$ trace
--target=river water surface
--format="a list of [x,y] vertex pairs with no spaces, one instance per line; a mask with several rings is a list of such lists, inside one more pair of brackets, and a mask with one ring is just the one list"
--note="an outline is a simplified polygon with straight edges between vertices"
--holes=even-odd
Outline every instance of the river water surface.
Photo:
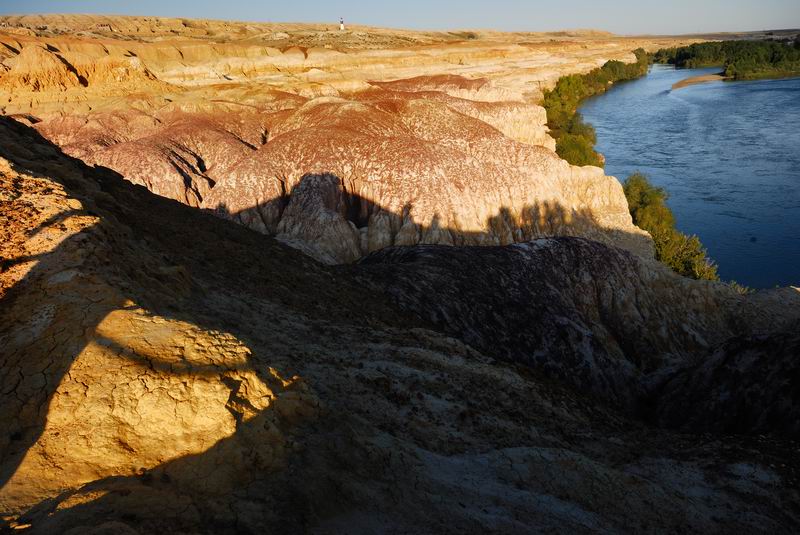
[[651,182],[667,190],[670,196],[668,203],[682,232],[698,235],[719,267],[720,277],[756,288],[790,285],[800,286],[800,78],[741,82],[712,82],[671,90],[672,84],[685,78],[720,71],[716,69],[675,70],[671,67],[657,65],[642,79],[620,84],[603,94],[586,101],[579,110],[597,130],[597,149],[606,157],[606,173],[622,180],[636,170],[647,174]]

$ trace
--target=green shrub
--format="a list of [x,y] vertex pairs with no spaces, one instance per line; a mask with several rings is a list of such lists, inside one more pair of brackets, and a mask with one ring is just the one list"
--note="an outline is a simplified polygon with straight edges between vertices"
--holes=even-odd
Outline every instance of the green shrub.
[[594,146],[592,140],[586,137],[569,133],[563,133],[556,141],[556,151],[559,156],[574,165],[583,166],[589,165],[603,167],[603,161],[598,153],[594,150]]
[[742,295],[747,295],[752,293],[756,290],[747,286],[739,284],[735,281],[730,281],[728,284],[729,287],[738,293]]
[[708,280],[719,280],[716,264],[708,258],[707,253],[697,236],[688,236],[676,230],[674,215],[666,204],[668,196],[665,190],[651,185],[644,174],[634,173],[624,182],[623,187],[634,224],[651,233],[655,246],[656,258],[679,274],[695,279]]

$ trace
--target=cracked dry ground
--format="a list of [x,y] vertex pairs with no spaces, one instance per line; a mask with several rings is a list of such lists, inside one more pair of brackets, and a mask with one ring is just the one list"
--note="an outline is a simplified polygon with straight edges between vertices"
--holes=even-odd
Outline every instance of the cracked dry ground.
[[660,532],[793,531],[798,527],[797,444],[788,440],[681,434],[647,427],[588,396],[547,379],[526,367],[498,362],[391,304],[388,297],[360,283],[361,267],[325,267],[270,238],[152,194],[109,171],[71,160],[28,128],[5,118],[0,119],[2,254],[0,317],[0,416],[5,428],[0,436],[0,528],[31,533],[96,533],[431,532],[629,531]]

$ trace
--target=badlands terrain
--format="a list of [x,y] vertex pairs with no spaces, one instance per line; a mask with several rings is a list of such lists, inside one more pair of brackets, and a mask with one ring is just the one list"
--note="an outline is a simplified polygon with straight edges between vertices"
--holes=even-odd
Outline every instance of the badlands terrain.
[[725,284],[681,278],[654,260],[650,236],[632,224],[620,183],[597,168],[571,166],[554,153],[540,99],[561,75],[588,71],[611,59],[633,61],[632,49],[682,45],[688,38],[624,38],[592,31],[522,34],[487,32],[420,32],[315,24],[260,24],[174,19],[51,15],[0,18],[0,422],[0,531],[35,533],[264,533],[797,532],[800,527],[800,291],[784,288],[742,295]]

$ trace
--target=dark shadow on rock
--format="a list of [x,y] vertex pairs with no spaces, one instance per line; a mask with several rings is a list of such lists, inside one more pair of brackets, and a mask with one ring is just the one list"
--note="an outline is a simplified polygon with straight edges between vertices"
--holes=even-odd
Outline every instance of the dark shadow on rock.
[[581,238],[560,237],[503,247],[466,247],[424,246],[387,248],[365,257],[353,271],[366,287],[379,289],[389,295],[398,308],[417,315],[447,334],[463,340],[490,357],[528,366],[647,423],[701,433],[765,434],[800,439],[798,423],[798,365],[797,310],[776,310],[774,320],[750,325],[744,315],[748,300],[722,284],[681,278],[664,267],[656,269],[631,253]]
[[[86,301],[62,302],[65,313],[82,318],[72,344],[63,347],[48,368],[44,386],[38,379],[37,363],[18,355],[1,354],[4,375],[21,377],[9,390],[29,393],[23,402],[37,408],[30,419],[14,418],[6,427],[11,438],[1,456],[0,488],[4,486],[42,433],[52,395],[85,343],[84,333],[95,329],[110,312],[129,306],[130,301],[154,314],[211,330],[228,332],[248,346],[258,334],[242,321],[242,312],[225,309],[227,293],[263,298],[310,318],[337,319],[353,325],[429,326],[461,339],[490,356],[533,367],[564,383],[631,412],[648,385],[642,378],[675,360],[703,357],[713,350],[714,342],[679,329],[683,308],[664,308],[632,275],[641,272],[641,260],[624,251],[581,238],[567,237],[503,247],[461,247],[427,246],[382,248],[357,264],[330,268],[263,235],[220,220],[208,213],[154,195],[106,168],[91,168],[67,156],[32,129],[7,118],[0,118],[0,154],[22,172],[49,178],[61,184],[72,196],[91,200],[98,222],[87,231],[107,245],[91,251],[79,268],[99,281],[99,285],[113,290],[87,308]],[[157,490],[214,471],[227,463],[262,461],[236,458],[243,450],[255,456],[267,428],[289,429],[293,417],[282,414],[279,403],[246,419],[242,417],[235,433],[203,453],[169,461],[138,475],[107,478],[42,504],[29,513],[36,518],[69,514],[56,508],[78,492],[87,495],[65,511],[97,506],[112,517],[120,499],[146,493],[142,506],[158,511],[169,495]],[[545,203],[527,208],[520,217],[502,209],[486,223],[497,233],[556,233],[567,227],[592,233],[597,226],[591,215]],[[0,302],[0,336],[12,335],[17,324],[4,320],[52,272],[50,263],[86,247],[85,236],[72,236],[46,255]],[[384,209],[348,192],[335,176],[328,179],[319,205],[355,234]],[[434,226],[416,229],[422,242],[433,231],[466,237],[453,243],[485,240],[486,233],[463,233]],[[262,356],[252,356],[242,366],[267,383],[274,381]],[[159,365],[158,355],[127,353],[123,343],[109,339],[122,358]],[[389,228],[413,225],[408,206],[399,214],[386,214]],[[189,497],[184,510],[195,508],[198,519],[213,523],[215,499],[207,500],[208,511],[199,511]],[[710,334],[740,327],[733,316],[723,318],[724,325],[704,325]],[[279,213],[274,226],[291,207],[283,195],[266,208]],[[268,231],[272,221],[259,210],[254,214]],[[303,519],[296,516],[290,526],[303,527]],[[676,280],[664,267],[663,281]],[[632,322],[632,311],[648,319]],[[202,489],[188,489],[186,495],[203,494]],[[248,477],[269,477],[255,469]],[[286,369],[280,375],[290,377],[294,370]],[[55,299],[43,291],[42,300]],[[226,478],[224,469],[214,477]],[[172,368],[178,376],[186,370]]]
[[[527,365],[555,379],[651,423],[665,422],[655,415],[663,382],[689,364],[709,357],[721,343],[735,334],[755,331],[725,301],[726,291],[734,301],[733,293],[717,283],[718,292],[708,291],[709,301],[682,299],[695,286],[702,292],[716,283],[692,282],[655,265],[646,265],[629,250],[650,250],[648,237],[603,227],[590,210],[568,208],[553,200],[533,203],[516,212],[504,207],[486,220],[483,231],[475,232],[444,226],[436,213],[428,226],[413,220],[411,201],[398,214],[354,192],[335,173],[307,174],[289,191],[283,186],[280,197],[235,214],[220,208],[219,215],[279,238],[320,260],[331,263],[361,262],[353,271],[366,285],[388,294],[399,308],[499,359]],[[542,247],[490,247],[494,245],[521,244],[540,238],[555,238]],[[747,403],[756,412],[760,411],[756,397]],[[456,245],[464,249],[452,250],[443,245]],[[416,247],[391,249],[395,245]],[[710,423],[708,429],[723,429]],[[426,249],[425,244],[441,244]]]
[[[269,300],[306,317],[321,319],[335,317],[344,305],[350,313],[339,321],[346,324],[417,324],[413,319],[405,320],[378,297],[362,302],[363,290],[302,254],[266,236],[173,201],[153,195],[143,187],[131,184],[110,169],[90,166],[67,156],[33,129],[11,119],[0,116],[0,154],[18,172],[54,181],[64,187],[68,195],[84,202],[84,208],[50,218],[30,236],[79,214],[96,216],[96,222],[36,257],[3,259],[3,270],[23,261],[37,260],[37,264],[6,293],[0,304],[0,366],[2,377],[4,435],[0,443],[0,488],[4,487],[44,430],[53,394],[90,337],[96,339],[123,360],[178,377],[185,373],[196,375],[249,371],[278,392],[289,392],[294,387],[277,386],[266,355],[249,356],[244,362],[205,367],[189,363],[184,367],[160,361],[159,355],[132,351],[118,340],[93,334],[110,312],[136,306],[167,320],[183,321],[206,331],[229,333],[248,347],[256,333],[243,319],[255,312],[226,308],[229,292]],[[265,418],[282,428],[286,415],[270,416],[272,409],[247,419],[241,417],[236,433],[207,453],[169,463],[171,471],[211,470],[231,464],[239,453],[231,453],[243,440],[252,442],[263,434]],[[35,345],[45,343],[34,336],[25,348],[38,348],[40,355],[24,351],[11,354],[5,341],[19,335],[37,312],[26,304],[56,307],[60,318],[71,318],[75,322],[64,325],[64,342],[49,349]],[[97,288],[96,296],[68,295],[48,289],[48,277],[70,269],[79,271],[88,289]],[[235,381],[227,381],[232,394],[228,405],[237,406]],[[82,259],[73,266],[64,261],[77,255]],[[281,377],[292,377],[292,370],[279,370]]]
[[[553,200],[533,203],[516,212],[504,207],[485,221],[485,231],[474,232],[445,227],[436,213],[428,226],[414,221],[409,201],[398,214],[349,190],[343,180],[330,172],[304,176],[287,194],[234,215],[222,206],[217,214],[273,235],[323,262],[336,263],[361,261],[352,271],[365,285],[389,295],[399,308],[495,358],[526,365],[632,415],[649,419],[656,375],[703,356],[728,337],[749,327],[733,314],[722,311],[720,321],[706,321],[703,304],[661,302],[666,297],[647,285],[666,285],[679,296],[691,283],[668,270],[644,265],[637,255],[608,243],[635,243],[649,238],[602,227],[590,210],[568,208]],[[530,240],[553,238],[543,246],[528,246]]]
[[746,335],[733,338],[716,348],[706,359],[671,376],[657,391],[652,418],[657,424],[699,433],[714,432],[734,435],[743,434],[776,435],[800,439],[800,321],[767,335]]
[[413,201],[406,201],[400,210],[395,211],[360,195],[333,172],[304,175],[290,190],[286,190],[286,180],[279,178],[281,195],[233,214],[223,204],[211,212],[263,233],[273,235],[325,263],[338,264],[353,262],[376,250],[395,245],[439,244],[460,246],[483,245],[506,245],[541,238],[559,236],[585,237],[652,257],[652,242],[648,236],[603,226],[589,208],[569,208],[554,200],[535,202],[516,210],[504,207],[481,223],[482,230],[469,230],[448,226],[436,212],[429,223],[417,222],[412,215]]

